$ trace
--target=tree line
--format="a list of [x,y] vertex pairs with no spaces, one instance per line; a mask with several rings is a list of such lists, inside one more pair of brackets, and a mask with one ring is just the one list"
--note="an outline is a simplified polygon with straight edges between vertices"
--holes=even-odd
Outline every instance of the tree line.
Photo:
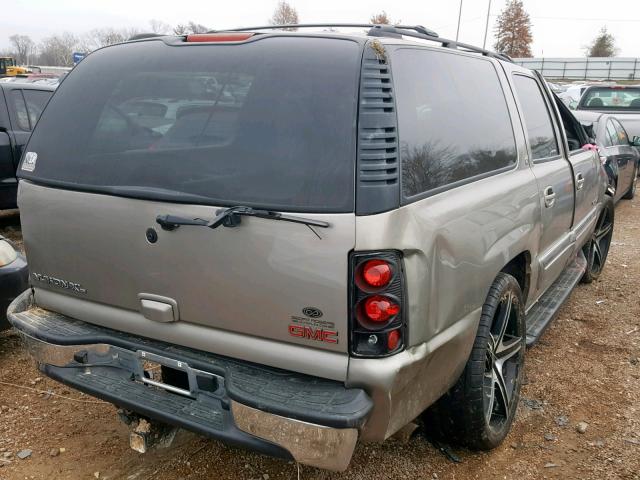
[[[193,21],[173,26],[158,20],[150,20],[148,29],[134,28],[121,29],[107,28],[94,29],[79,36],[68,32],[47,37],[37,44],[27,35],[14,34],[9,37],[11,48],[0,52],[0,56],[14,56],[19,65],[43,65],[72,66],[72,56],[74,52],[88,53],[101,47],[125,41],[138,34],[147,33],[181,35],[206,32],[210,30],[207,26]],[[494,49],[515,58],[532,57],[531,47],[533,40],[531,19],[524,7],[523,0],[509,0],[497,19],[494,30],[495,39]],[[584,47],[586,56],[611,57],[618,53],[614,37],[604,26],[591,44]],[[269,22],[272,25],[292,25],[300,22],[297,10],[286,1],[279,1]],[[371,16],[369,22],[375,24],[398,24],[401,20],[391,21],[386,12],[382,11]],[[294,26],[284,30],[295,30]]]

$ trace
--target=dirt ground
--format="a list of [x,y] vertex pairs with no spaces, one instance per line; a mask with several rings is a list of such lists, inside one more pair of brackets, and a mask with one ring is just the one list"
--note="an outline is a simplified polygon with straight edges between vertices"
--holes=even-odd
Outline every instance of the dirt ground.
[[[638,287],[640,280],[640,200],[618,204],[615,233],[607,267],[598,283],[579,286],[538,345],[528,351],[526,363],[526,382],[513,430],[501,447],[485,454],[455,448],[461,463],[454,463],[418,433],[405,443],[394,439],[380,445],[359,445],[348,471],[340,474],[321,471],[239,450],[187,433],[172,448],[141,455],[129,449],[127,428],[117,420],[115,407],[76,392],[41,375],[21,347],[18,336],[10,331],[0,335],[0,479],[213,479],[382,479],[386,478],[435,479],[640,479],[640,305]],[[0,233],[20,241],[18,214],[0,215]],[[575,430],[579,421],[589,424],[584,434]],[[21,460],[16,454],[31,449],[31,455]]]

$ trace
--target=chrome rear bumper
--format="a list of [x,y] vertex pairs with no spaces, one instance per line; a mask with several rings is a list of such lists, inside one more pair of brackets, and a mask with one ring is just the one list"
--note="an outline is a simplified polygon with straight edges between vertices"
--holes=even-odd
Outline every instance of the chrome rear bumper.
[[[22,336],[27,349],[48,376],[87,393],[149,418],[191,430],[233,444],[271,455],[294,459],[298,462],[320,468],[337,471],[344,471],[348,466],[358,439],[359,426],[355,423],[337,427],[335,418],[326,425],[259,408],[243,395],[258,384],[243,385],[241,375],[252,375],[251,368],[261,368],[226,359],[229,364],[226,371],[212,361],[210,370],[195,360],[193,351],[185,350],[188,354],[180,355],[181,349],[152,344],[149,340],[141,341],[132,348],[108,342],[64,344],[54,335],[58,343],[47,340],[47,329],[42,326],[50,320],[58,325],[50,330],[62,331],[60,315],[33,306],[27,291],[9,307],[9,320]],[[188,380],[179,386],[154,380],[145,369],[146,361],[180,372]],[[322,396],[323,392],[315,387],[325,381],[304,376],[290,383],[299,384],[299,395]],[[81,329],[75,328],[77,320],[69,319],[70,338]],[[30,309],[35,320],[28,324],[30,316],[19,313]],[[96,337],[105,338],[107,329],[100,329]],[[265,389],[274,386],[273,379],[268,379]],[[366,396],[365,408],[370,411],[370,400]],[[82,329],[91,330],[92,326],[83,322]],[[330,390],[326,390],[328,397],[336,395]],[[266,394],[262,391],[255,392],[257,396]],[[300,415],[294,408],[291,415]],[[354,399],[362,402],[358,394]],[[132,336],[130,343],[138,340]],[[264,375],[273,374],[268,369]],[[206,383],[207,389],[200,388]]]

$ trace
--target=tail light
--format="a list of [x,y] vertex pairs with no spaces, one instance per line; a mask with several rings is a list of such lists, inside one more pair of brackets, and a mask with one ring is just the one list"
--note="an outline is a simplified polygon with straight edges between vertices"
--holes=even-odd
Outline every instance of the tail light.
[[351,259],[352,284],[351,301],[351,319],[350,324],[351,342],[350,351],[353,356],[364,357],[385,357],[399,352],[404,349],[407,334],[406,321],[406,294],[404,286],[404,274],[400,252],[392,251],[366,253],[353,253]]

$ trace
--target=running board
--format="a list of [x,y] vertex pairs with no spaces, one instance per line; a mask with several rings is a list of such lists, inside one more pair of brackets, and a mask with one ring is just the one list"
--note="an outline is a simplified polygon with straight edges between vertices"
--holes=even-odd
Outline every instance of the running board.
[[526,341],[527,346],[533,346],[540,338],[546,329],[555,318],[560,308],[567,299],[586,271],[587,266],[587,262],[581,250],[573,262],[567,266],[567,267],[526,315],[527,334]]

